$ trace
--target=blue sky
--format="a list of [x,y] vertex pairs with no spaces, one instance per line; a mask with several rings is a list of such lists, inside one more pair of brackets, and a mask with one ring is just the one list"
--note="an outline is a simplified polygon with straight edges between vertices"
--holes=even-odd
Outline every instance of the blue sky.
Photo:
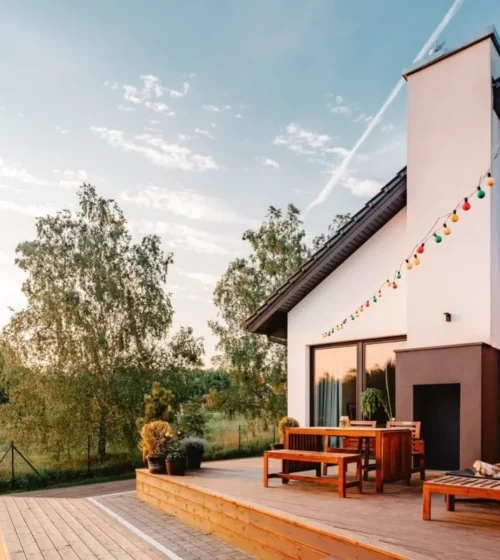
[[[23,277],[13,264],[16,243],[34,236],[34,217],[76,203],[75,189],[83,180],[95,183],[99,192],[120,202],[135,235],[156,231],[176,257],[168,282],[176,311],[175,325],[188,324],[207,340],[207,355],[212,355],[214,341],[205,323],[216,315],[211,303],[212,287],[231,259],[246,252],[240,240],[243,231],[261,221],[268,205],[283,206],[292,201],[303,210],[314,200],[394,86],[451,5],[452,0],[327,0],[205,1],[74,1],[2,0],[0,27],[0,214],[0,277],[0,325],[9,321],[9,308],[24,305],[20,289]],[[324,231],[335,213],[356,211],[405,164],[406,92],[404,88],[327,200],[307,214],[305,225],[310,237]],[[500,27],[500,3],[495,0],[466,0],[441,37],[451,46],[493,23]]]

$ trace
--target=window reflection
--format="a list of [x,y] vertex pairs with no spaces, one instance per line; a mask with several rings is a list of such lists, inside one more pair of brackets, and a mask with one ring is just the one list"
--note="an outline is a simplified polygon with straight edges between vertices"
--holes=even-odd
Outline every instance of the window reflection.
[[[365,370],[366,388],[374,388],[378,389],[385,395],[389,394],[389,406],[392,417],[396,417],[395,388],[396,381],[395,358],[395,351],[406,347],[406,341],[391,341],[382,343],[371,343],[365,345]],[[380,408],[372,419],[377,421],[378,424],[385,425],[387,418],[384,409]]]
[[357,349],[355,345],[331,348],[315,348],[314,353],[314,425],[319,426],[338,426],[340,416],[348,416],[352,419],[356,419],[356,363]]

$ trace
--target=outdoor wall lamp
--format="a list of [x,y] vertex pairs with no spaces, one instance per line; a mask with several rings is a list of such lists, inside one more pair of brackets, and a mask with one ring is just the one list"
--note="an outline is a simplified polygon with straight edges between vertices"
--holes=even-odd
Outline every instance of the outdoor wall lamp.
[[445,319],[446,322],[451,322],[451,313],[447,312],[444,313]]

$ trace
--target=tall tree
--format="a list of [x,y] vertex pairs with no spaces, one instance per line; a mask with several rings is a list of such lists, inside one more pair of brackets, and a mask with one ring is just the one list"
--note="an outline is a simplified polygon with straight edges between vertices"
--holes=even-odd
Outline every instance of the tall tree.
[[334,236],[336,232],[349,222],[351,220],[351,216],[350,212],[345,214],[336,214],[332,221],[328,226],[327,234],[320,234],[314,238],[312,244],[313,250],[317,250],[323,246],[330,238]]
[[269,341],[265,336],[249,334],[243,327],[244,322],[264,301],[278,287],[301,265],[309,254],[305,241],[305,233],[298,208],[290,204],[284,212],[274,207],[270,207],[264,221],[258,229],[246,231],[242,238],[250,244],[250,253],[248,257],[234,260],[217,284],[214,293],[214,303],[218,310],[218,320],[210,323],[210,327],[219,340],[217,348],[220,352],[215,362],[230,372],[231,385],[218,396],[217,403],[229,413],[241,413],[250,418],[266,417],[274,421],[286,412],[286,347]]
[[135,430],[135,418],[141,414],[142,396],[151,386],[151,377],[162,359],[166,335],[172,319],[172,305],[164,287],[172,255],[163,253],[159,236],[147,236],[137,243],[132,242],[123,213],[114,201],[99,197],[92,185],[83,185],[79,191],[79,208],[75,214],[67,210],[36,220],[36,239],[18,244],[16,264],[28,275],[22,287],[27,300],[27,307],[14,315],[3,334],[18,361],[30,368],[30,375],[21,377],[9,393],[11,412],[22,424],[20,409],[33,411],[32,417],[24,417],[24,423],[36,417],[41,426],[40,437],[50,433],[58,442],[79,438],[81,430],[94,434],[98,442],[99,457],[105,456],[110,434],[121,431],[132,441]]

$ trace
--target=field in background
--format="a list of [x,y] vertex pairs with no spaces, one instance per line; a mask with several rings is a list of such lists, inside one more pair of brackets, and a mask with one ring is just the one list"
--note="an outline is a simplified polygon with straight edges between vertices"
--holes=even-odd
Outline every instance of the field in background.
[[[86,446],[83,450],[71,450],[71,454],[63,452],[57,457],[43,449],[19,447],[20,451],[39,473],[38,476],[32,469],[16,452],[14,456],[14,489],[21,490],[40,488],[44,486],[71,483],[77,483],[87,480],[95,481],[111,477],[129,476],[137,468],[142,466],[142,458],[138,449],[131,454],[128,450],[110,448],[108,458],[103,462],[99,462],[96,457],[95,442],[90,441],[90,455]],[[243,417],[225,418],[221,413],[210,413],[206,436],[208,445],[205,456],[206,460],[211,460],[245,456],[262,453],[276,438],[276,428],[271,426],[266,429],[260,422],[250,425]],[[12,463],[11,454],[9,451],[0,465],[0,493],[12,491]],[[5,441],[0,447],[0,460],[8,449],[10,442]]]

